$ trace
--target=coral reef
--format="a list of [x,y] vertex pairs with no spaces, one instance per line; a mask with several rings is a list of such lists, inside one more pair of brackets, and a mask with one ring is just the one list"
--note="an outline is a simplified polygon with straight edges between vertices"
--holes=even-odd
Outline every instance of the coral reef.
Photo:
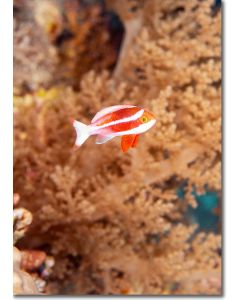
[[[64,58],[72,75],[63,75],[71,79],[57,84],[53,81],[46,86],[15,95],[14,116],[14,188],[21,196],[21,204],[33,214],[33,222],[28,232],[17,246],[22,249],[42,251],[54,257],[55,263],[49,279],[47,294],[126,294],[221,295],[221,225],[218,232],[203,232],[185,216],[189,206],[194,210],[198,205],[193,190],[199,195],[204,194],[207,189],[221,197],[221,11],[214,9],[212,1],[187,0],[140,1],[135,7],[132,1],[123,1],[121,8],[115,0],[106,3],[109,10],[113,8],[125,24],[126,32],[118,60],[116,55],[109,60],[108,54],[86,38],[74,37],[61,46],[54,45],[55,31],[42,30],[41,39],[47,38],[54,50],[55,59],[59,61],[59,51],[67,55],[67,49],[73,48],[73,59]],[[76,152],[71,151],[76,136],[69,121],[73,117],[88,124],[97,111],[104,107],[122,103],[143,106],[152,111],[158,120],[155,128],[141,137],[138,147],[125,154],[121,153],[119,140],[115,139],[103,145],[96,145],[92,137]],[[102,54],[95,68],[95,59],[87,62],[80,75],[75,73],[88,48]],[[83,23],[87,33],[91,28],[91,13]],[[184,190],[181,198],[177,192],[180,186]],[[114,75],[110,65],[116,65]],[[81,43],[85,50],[76,49]],[[78,28],[74,20],[71,28]],[[16,89],[21,84],[16,80]],[[75,88],[79,79],[79,89]]]

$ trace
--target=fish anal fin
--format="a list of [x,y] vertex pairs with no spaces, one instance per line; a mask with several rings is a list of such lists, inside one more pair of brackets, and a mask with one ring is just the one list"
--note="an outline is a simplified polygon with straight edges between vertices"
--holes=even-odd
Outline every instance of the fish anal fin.
[[104,135],[100,135],[100,133],[97,137],[96,142],[96,144],[101,144],[105,143],[111,139],[115,137],[114,136],[106,135],[108,136]]
[[131,147],[133,146],[136,136],[137,135],[124,135],[123,137],[122,135],[121,145],[122,151],[125,152]]

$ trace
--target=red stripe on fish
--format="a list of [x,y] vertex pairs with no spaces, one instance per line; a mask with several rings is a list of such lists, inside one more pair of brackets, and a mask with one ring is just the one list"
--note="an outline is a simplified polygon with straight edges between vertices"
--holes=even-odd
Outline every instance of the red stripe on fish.
[[136,120],[128,122],[125,122],[114,125],[109,126],[108,129],[113,132],[120,132],[127,131],[134,128],[135,128],[142,124],[141,123],[139,119]]
[[128,118],[134,115],[142,109],[137,107],[136,107],[133,107],[129,108],[124,108],[107,114],[101,117],[94,122],[93,121],[92,125],[97,126],[101,126],[109,123],[115,121],[119,121],[123,119]]

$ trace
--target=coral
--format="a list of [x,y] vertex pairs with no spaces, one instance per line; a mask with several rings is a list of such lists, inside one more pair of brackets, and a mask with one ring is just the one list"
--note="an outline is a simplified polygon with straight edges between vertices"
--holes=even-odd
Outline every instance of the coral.
[[[193,189],[199,194],[204,194],[206,186],[221,196],[221,12],[213,10],[211,1],[164,0],[160,1],[142,1],[136,17],[141,20],[138,30],[126,38],[134,42],[132,47],[124,46],[117,65],[117,71],[113,76],[107,71],[98,71],[106,66],[105,62],[99,69],[93,68],[89,73],[84,70],[78,91],[68,84],[56,85],[16,97],[14,111],[14,190],[21,194],[21,202],[34,216],[32,225],[20,246],[30,249],[42,249],[54,257],[55,261],[47,292],[57,294],[168,294],[181,295],[198,294],[221,295],[221,233],[204,233],[187,219],[185,213],[189,206],[194,208],[198,205],[192,193]],[[76,136],[69,121],[73,117],[88,124],[97,111],[105,106],[126,103],[147,107],[158,118],[154,129],[141,136],[138,147],[125,154],[121,153],[119,140],[115,139],[103,145],[95,145],[92,137],[77,152],[71,151]],[[131,16],[117,10],[124,22],[129,22]],[[184,197],[178,196],[177,191],[180,185],[184,185]],[[69,39],[70,47],[76,47],[77,42]]]
[[73,85],[77,90],[79,87],[79,82],[82,77],[87,71],[92,70],[99,71],[103,69],[107,69],[111,70],[115,63],[117,58],[118,50],[115,46],[119,43],[114,41],[113,33],[109,30],[110,24],[110,17],[103,14],[101,6],[96,4],[84,8],[77,0],[71,1],[63,1],[64,12],[62,24],[62,32],[56,37],[55,42],[57,49],[59,58],[58,71],[61,75],[61,81]]
[[[119,42],[114,35],[116,31],[110,30],[111,18],[109,14],[103,14],[101,5],[96,4],[85,7],[78,0],[64,1],[52,0],[33,1],[26,0],[18,1],[14,0],[14,91],[15,95],[21,95],[54,85],[58,85],[62,83],[70,85],[77,89],[79,88],[79,82],[83,74],[90,70],[94,70],[99,71],[103,69],[107,69],[112,70],[116,62],[118,53]],[[121,35],[119,29],[117,33]]]
[[15,243],[24,236],[25,233],[32,221],[32,214],[27,210],[23,208],[15,208],[13,212],[13,216],[14,234],[14,243]]
[[22,255],[21,266],[22,268],[28,271],[32,271],[39,268],[44,262],[46,258],[46,254],[42,251],[34,250],[24,250],[26,251],[22,251]]
[[13,41],[14,55],[13,59],[14,63],[14,94],[23,94],[27,91],[28,92],[37,89],[42,86],[48,87],[53,79],[53,74],[57,61],[56,51],[47,38],[42,29],[35,20],[31,1],[21,0],[23,1],[14,1],[14,35]]
[[13,272],[13,291],[15,295],[24,294],[38,294],[39,292],[35,283],[31,276],[27,273],[21,270],[20,269],[21,253],[15,246],[13,249],[13,257],[14,261]]
[[[32,278],[30,274],[24,271],[21,265],[22,259],[22,252],[15,247],[13,247],[13,292],[15,295],[24,294],[38,294],[39,292],[33,278]],[[15,208],[13,212],[13,236],[14,244],[23,237],[32,221],[32,214],[27,210],[23,208]],[[14,208],[18,205],[20,198],[19,194],[14,194],[13,200]]]
[[[37,250],[20,250],[14,246],[13,249],[13,291],[15,295],[21,295],[40,294],[46,291],[46,282],[51,272],[51,268],[53,267],[54,263],[54,258],[47,256],[45,252]],[[20,195],[15,192],[13,199],[14,210],[13,211],[13,236],[14,244],[16,244],[19,240],[23,238],[32,222],[32,215],[29,211],[24,208],[15,208],[19,203],[20,199]]]

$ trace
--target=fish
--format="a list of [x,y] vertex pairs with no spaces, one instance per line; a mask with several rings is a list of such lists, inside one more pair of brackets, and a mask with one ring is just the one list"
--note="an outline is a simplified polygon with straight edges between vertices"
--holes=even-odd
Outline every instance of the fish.
[[99,111],[93,118],[90,124],[88,125],[85,124],[76,120],[72,120],[72,124],[76,131],[76,136],[75,147],[77,148],[81,146],[89,137],[93,135],[97,135],[96,144],[103,144],[116,137],[121,135],[121,147],[123,152],[127,152],[129,148],[138,146],[139,135],[149,130],[156,123],[156,119],[153,114],[143,108],[132,105],[115,105],[113,106],[107,107]]

